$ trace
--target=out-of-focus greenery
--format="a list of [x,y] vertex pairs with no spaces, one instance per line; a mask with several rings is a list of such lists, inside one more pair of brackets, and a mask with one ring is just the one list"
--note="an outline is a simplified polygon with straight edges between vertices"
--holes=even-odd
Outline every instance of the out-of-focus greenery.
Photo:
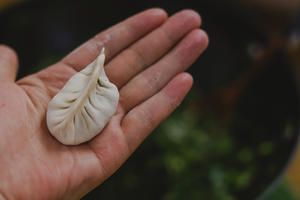
[[[155,133],[155,141],[164,153],[158,159],[164,166],[170,178],[171,185],[168,186],[168,190],[164,196],[165,200],[174,199],[197,199],[204,196],[204,199],[211,199],[230,200],[236,199],[232,192],[237,189],[237,190],[245,188],[250,184],[254,172],[251,166],[243,169],[238,169],[233,166],[226,166],[226,161],[237,159],[245,163],[251,162],[253,158],[253,152],[248,149],[243,149],[236,154],[235,141],[230,137],[226,129],[219,127],[217,119],[208,116],[201,118],[195,113],[193,113],[192,104],[187,103],[181,108],[182,112],[178,111],[159,128]],[[219,161],[224,159],[224,164]]]
[[280,183],[274,187],[276,188],[273,188],[269,191],[271,192],[266,193],[265,197],[262,199],[267,200],[297,200],[299,199],[296,193],[295,195],[292,190],[290,190],[289,184],[282,180],[282,181],[278,182]]
[[[213,103],[203,104],[203,100],[210,96],[200,92],[196,85],[180,107],[167,119],[163,122],[128,161],[112,178],[85,198],[92,199],[98,196],[104,198],[108,196],[112,199],[118,199],[120,195],[127,199],[154,199],[173,200],[187,199],[191,200],[202,199],[224,200],[247,199],[254,199],[264,192],[268,187],[282,172],[288,161],[296,143],[295,136],[297,128],[297,112],[294,108],[298,106],[295,86],[291,78],[291,74],[287,68],[280,67],[284,59],[280,56],[276,56],[269,64],[274,67],[263,70],[260,74],[243,92],[233,108],[229,109],[230,115],[225,115],[217,109]],[[280,82],[277,77],[281,77]]]
[[[112,199],[117,199],[120,195],[127,199],[152,199],[175,200],[187,199],[191,200],[206,199],[224,200],[247,199],[254,199],[268,187],[280,172],[284,165],[281,158],[274,159],[276,154],[283,149],[278,148],[281,144],[271,137],[260,140],[254,140],[257,145],[252,146],[250,141],[244,141],[232,131],[234,124],[222,121],[217,115],[204,109],[199,112],[199,104],[201,97],[195,87],[183,103],[165,122],[160,125],[121,169],[106,182],[95,191],[91,192],[85,199],[92,199],[97,197],[104,198],[108,196]],[[241,120],[244,116],[239,116]],[[274,134],[274,138],[279,137]],[[242,141],[247,144],[241,144]]]

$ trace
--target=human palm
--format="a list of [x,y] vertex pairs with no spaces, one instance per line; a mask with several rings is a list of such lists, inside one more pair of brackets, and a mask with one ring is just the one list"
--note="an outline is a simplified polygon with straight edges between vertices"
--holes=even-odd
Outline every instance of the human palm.
[[[0,122],[0,198],[11,199],[78,199],[100,184],[115,172],[159,123],[171,113],[180,103],[192,85],[192,77],[188,74],[183,72],[194,62],[207,46],[208,39],[204,31],[198,29],[201,21],[199,15],[193,11],[186,10],[178,13],[169,18],[162,9],[150,9],[134,16],[122,22],[99,34],[85,43],[59,62],[37,73],[15,82],[15,78],[17,66],[17,56],[6,46],[0,46]],[[91,141],[77,146],[67,146],[62,144],[50,135],[45,120],[47,105],[50,100],[63,86],[72,75],[83,68],[97,57],[102,47],[106,47],[106,64],[105,68],[108,78],[119,88],[120,98],[117,111],[102,132]]]

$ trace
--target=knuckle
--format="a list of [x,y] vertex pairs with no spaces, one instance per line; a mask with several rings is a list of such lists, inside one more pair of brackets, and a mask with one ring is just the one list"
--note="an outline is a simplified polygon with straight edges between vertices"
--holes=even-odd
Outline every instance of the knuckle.
[[167,31],[168,30],[161,28],[163,29],[159,29],[159,30],[161,34],[162,39],[160,40],[167,44],[167,46],[171,46],[170,47],[174,45],[175,42],[176,44],[177,39],[176,35],[171,32]]
[[138,115],[137,114],[138,119],[141,119],[143,124],[144,124],[146,129],[149,130],[147,129],[152,129],[152,127],[155,127],[155,120],[154,120],[152,112],[148,110],[140,109]]
[[155,73],[151,73],[150,75],[146,74],[143,76],[142,77],[143,81],[145,86],[142,88],[144,88],[148,89],[150,94],[156,93],[160,88],[161,77],[161,73],[157,72],[153,72]]
[[97,56],[101,51],[104,46],[105,50],[105,54],[108,55],[110,50],[109,48],[105,48],[109,42],[111,41],[112,37],[110,32],[108,31],[95,35],[91,40],[91,43],[90,43],[93,47],[91,48]]
[[132,62],[130,62],[130,66],[129,69],[133,72],[131,73],[135,74],[141,71],[145,66],[145,59],[142,53],[137,49],[133,47],[126,49],[128,56],[127,54],[127,58],[132,58]]

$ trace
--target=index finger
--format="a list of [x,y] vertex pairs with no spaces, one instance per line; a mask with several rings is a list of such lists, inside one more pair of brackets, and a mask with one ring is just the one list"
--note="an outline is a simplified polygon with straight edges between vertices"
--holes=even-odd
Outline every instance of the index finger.
[[[106,57],[106,62],[108,62],[121,51],[125,49],[133,43],[154,30],[166,21],[167,15],[164,10],[157,8],[153,8],[139,13],[108,29],[100,33],[80,46],[59,62],[37,73],[37,77],[41,82],[50,99],[63,87],[63,86],[76,71],[80,71],[94,60],[99,54],[102,48],[105,47]],[[21,79],[17,83],[23,85],[28,85],[28,81],[32,79]]]
[[165,11],[161,9],[157,8],[152,8],[137,14],[114,26],[102,32],[95,36],[79,47],[72,52],[62,60],[63,63],[73,68],[77,71],[79,71],[94,60],[99,54],[102,48],[105,47],[106,51],[106,62],[113,58],[116,54],[154,29],[159,26],[167,19],[167,15]]

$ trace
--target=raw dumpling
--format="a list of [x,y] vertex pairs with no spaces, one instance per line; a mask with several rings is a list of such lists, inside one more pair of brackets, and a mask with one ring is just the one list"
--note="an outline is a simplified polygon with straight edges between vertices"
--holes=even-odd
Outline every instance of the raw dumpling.
[[52,135],[62,143],[68,145],[76,145],[90,140],[98,134],[99,134],[111,117],[112,117],[116,110],[119,98],[119,93],[117,87],[108,80],[104,70],[104,59],[105,61],[104,49],[103,48],[100,54],[91,64],[89,64],[86,68],[72,76],[66,84],[48,104],[47,117],[47,125]]

